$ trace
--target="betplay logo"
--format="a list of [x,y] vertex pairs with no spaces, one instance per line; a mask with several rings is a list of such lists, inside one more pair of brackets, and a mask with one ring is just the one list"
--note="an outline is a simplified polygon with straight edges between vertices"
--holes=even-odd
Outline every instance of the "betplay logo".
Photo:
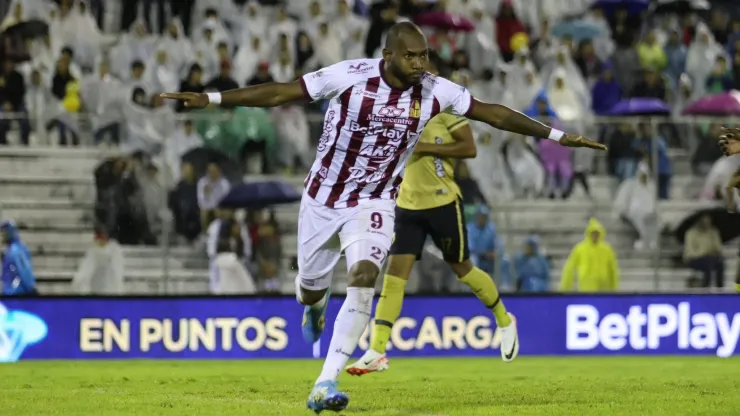
[[571,351],[586,351],[595,349],[600,345],[609,350],[617,352],[628,346],[634,351],[666,349],[666,353],[670,353],[671,348],[664,343],[675,342],[675,347],[682,350],[715,350],[718,357],[729,357],[735,353],[740,333],[740,312],[730,316],[725,313],[691,313],[690,302],[681,302],[676,306],[669,304],[649,304],[646,313],[641,306],[632,306],[626,315],[613,313],[600,317],[599,311],[594,306],[581,304],[569,305],[566,312],[566,348]]

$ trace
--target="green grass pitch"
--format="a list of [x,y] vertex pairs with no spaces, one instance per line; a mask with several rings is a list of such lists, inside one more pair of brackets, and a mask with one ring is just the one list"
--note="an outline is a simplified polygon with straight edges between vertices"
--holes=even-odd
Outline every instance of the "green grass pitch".
[[[495,358],[413,359],[392,359],[389,372],[358,377],[341,376],[340,385],[350,396],[350,405],[343,415],[371,416],[390,415],[440,416],[515,415],[640,415],[740,415],[740,358],[722,359],[711,357],[672,357],[536,358],[520,357],[516,362],[506,364]],[[321,367],[321,360],[276,360],[272,361],[66,361],[26,362],[0,365],[0,414],[17,416],[64,415],[125,416],[190,415],[227,416],[312,415],[304,406],[309,390]]]

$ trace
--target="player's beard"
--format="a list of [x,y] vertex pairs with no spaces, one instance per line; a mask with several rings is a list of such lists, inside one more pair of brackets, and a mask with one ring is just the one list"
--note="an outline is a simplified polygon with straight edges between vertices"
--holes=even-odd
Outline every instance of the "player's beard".
[[391,64],[388,69],[395,77],[403,83],[405,87],[410,87],[419,83],[420,83],[420,79],[418,80],[413,80],[407,75],[400,70],[400,68]]

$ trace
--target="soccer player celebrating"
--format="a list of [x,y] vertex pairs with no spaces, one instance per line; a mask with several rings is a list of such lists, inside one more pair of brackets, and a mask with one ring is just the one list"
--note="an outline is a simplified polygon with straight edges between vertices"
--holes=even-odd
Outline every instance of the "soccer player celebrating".
[[719,139],[719,144],[723,152],[727,156],[732,156],[730,155],[740,154],[740,128],[734,128],[722,127],[722,133]]
[[382,59],[362,59],[342,62],[302,76],[299,80],[287,83],[270,83],[218,93],[166,93],[162,97],[184,101],[187,108],[202,108],[212,104],[227,106],[273,107],[300,100],[330,100],[317,150],[317,157],[307,177],[298,220],[298,275],[296,279],[296,297],[304,305],[303,334],[309,343],[318,340],[323,330],[333,270],[343,251],[346,258],[349,280],[345,299],[335,321],[333,334],[323,368],[307,400],[307,407],[318,413],[324,410],[341,411],[348,405],[349,397],[338,389],[336,381],[356,347],[370,319],[375,282],[392,242],[395,201],[406,165],[427,123],[439,113],[446,112],[484,122],[496,128],[530,136],[547,137],[569,147],[587,147],[604,150],[604,146],[580,136],[569,136],[504,106],[474,100],[467,89],[425,72],[428,50],[426,38],[415,24],[404,22],[395,25],[388,31]]
[[[726,156],[740,154],[740,128],[729,128],[723,127],[720,139],[719,144]],[[735,189],[740,188],[740,170],[737,170],[731,178],[726,189],[726,199],[728,211],[736,212],[737,208],[735,202]],[[735,285],[736,292],[740,293],[740,267],[736,270]]]
[[[461,191],[453,177],[455,159],[475,158],[476,146],[472,130],[466,118],[449,114],[441,113],[432,119],[423,130],[422,135],[406,167],[395,209],[394,241],[391,247],[381,297],[376,309],[370,349],[356,362],[345,369],[350,374],[357,376],[389,369],[388,359],[385,352],[393,324],[401,312],[405,286],[410,276],[414,263],[420,259],[428,234],[462,283],[468,285],[485,306],[493,312],[501,335],[501,355],[504,362],[512,361],[518,355],[519,343],[513,315],[508,313],[490,276],[480,269],[474,266],[469,258],[466,223],[461,205]],[[438,72],[438,61],[429,57],[428,71],[436,76]]]

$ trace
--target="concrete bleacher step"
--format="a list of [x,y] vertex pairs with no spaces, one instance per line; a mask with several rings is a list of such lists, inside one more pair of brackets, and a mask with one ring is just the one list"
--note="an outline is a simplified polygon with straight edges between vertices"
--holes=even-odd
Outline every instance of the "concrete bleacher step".
[[35,247],[42,247],[45,249],[54,247],[67,246],[71,245],[86,248],[93,243],[93,235],[91,231],[83,231],[75,230],[69,231],[57,229],[53,231],[46,231],[26,230],[22,232],[23,240],[33,252]]
[[[620,291],[633,291],[637,292],[644,291],[651,291],[655,290],[655,275],[653,270],[641,269],[635,270],[620,270]],[[686,279],[692,276],[691,270],[660,270],[658,274],[659,289],[675,291],[686,287]],[[559,284],[560,280],[559,272],[550,276],[555,287]]]
[[[125,293],[128,295],[162,295],[166,294],[191,295],[203,295],[209,293],[209,284],[207,279],[192,279],[188,280],[178,279],[171,279],[165,284],[160,274],[160,279],[150,279],[146,278],[142,279],[127,276],[125,280]],[[74,293],[70,284],[70,280],[64,279],[59,279],[55,280],[43,280],[38,282],[38,289],[42,295],[73,295]]]
[[[156,246],[133,246],[123,245],[121,247],[125,258],[161,258],[164,248]],[[68,246],[70,245],[48,247],[43,254],[50,256],[58,256],[81,257],[92,243],[91,241],[89,244],[82,246]],[[168,248],[168,252],[171,258],[182,260],[196,260],[202,257],[205,258],[205,254],[190,247],[178,246]]]
[[27,172],[31,174],[70,176],[91,176],[94,170],[102,160],[118,152],[107,150],[86,148],[18,147],[1,147],[0,152],[0,175],[4,175]]
[[[34,267],[43,270],[58,270],[62,271],[76,270],[79,266],[82,260],[83,256],[71,256],[49,255],[48,254],[34,258]],[[124,271],[141,270],[162,270],[165,264],[165,260],[161,258],[151,257],[130,257],[124,255]],[[181,270],[187,268],[185,261],[175,258],[166,259],[168,267],[172,270]],[[207,261],[200,262],[200,270],[207,270],[208,266]]]
[[18,208],[7,208],[4,203],[0,207],[0,211],[5,218],[13,218],[17,223],[25,222],[31,224],[38,224],[39,226],[52,227],[58,221],[67,224],[80,224],[81,227],[87,224],[91,229],[93,222],[93,211],[87,210],[70,208],[66,209],[33,208],[34,207]]
[[[0,186],[7,197],[18,199],[32,200],[36,201],[49,199],[62,198],[66,198],[70,200],[85,200],[90,201],[95,199],[95,190],[92,175],[88,178],[82,177],[44,176],[34,175],[4,174],[0,176]],[[0,164],[3,163],[0,159]]]
[[[208,281],[208,273],[203,274],[203,270],[195,270],[181,269],[179,270],[169,270],[169,276],[170,280],[177,281]],[[139,269],[135,270],[124,270],[124,275],[126,279],[158,281],[162,279],[162,271],[158,269],[149,270],[147,269]],[[75,272],[74,270],[52,272],[46,271],[40,271],[36,273],[37,280],[52,281],[58,280],[65,281],[71,281]]]

